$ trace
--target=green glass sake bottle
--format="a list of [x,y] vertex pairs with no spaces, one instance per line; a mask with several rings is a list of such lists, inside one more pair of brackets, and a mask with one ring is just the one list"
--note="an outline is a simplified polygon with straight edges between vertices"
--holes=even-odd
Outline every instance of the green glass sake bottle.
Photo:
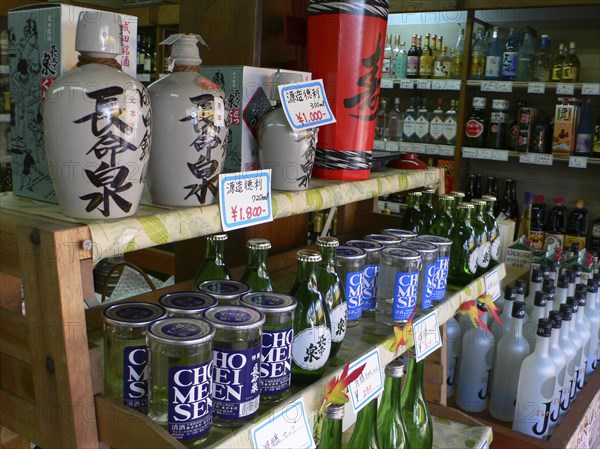
[[478,256],[475,237],[475,231],[471,223],[471,215],[475,206],[469,203],[458,204],[458,218],[450,236],[452,243],[448,278],[450,282],[460,285],[464,285],[470,282],[475,276],[477,269],[477,258]]
[[330,318],[317,284],[318,263],[323,259],[318,251],[307,249],[302,249],[297,252],[297,273],[295,283],[290,292],[297,302],[297,307],[295,311],[293,324],[294,334],[292,345],[292,382],[299,384],[311,383],[321,378],[331,351],[331,327]]
[[207,280],[230,280],[230,275],[224,259],[224,252],[225,242],[228,238],[227,234],[215,234],[207,237],[206,240],[206,253],[205,258],[193,281],[192,288],[193,290],[198,291],[198,286],[203,282]]
[[354,429],[346,449],[379,449],[383,447],[379,445],[377,434],[377,398],[373,398],[364,408],[362,408],[358,413]]
[[248,240],[247,244],[248,252],[248,262],[245,271],[240,280],[245,283],[249,287],[251,291],[273,291],[271,280],[267,269],[268,251],[271,247],[271,243],[269,240],[260,238],[253,238]]
[[423,217],[420,208],[420,202],[422,194],[421,192],[409,192],[407,195],[407,207],[402,217],[402,229],[414,232],[418,234],[423,234],[425,231]]
[[400,402],[402,388],[401,384],[404,373],[404,363],[402,358],[397,358],[385,366],[385,374],[384,389],[378,413],[377,422],[377,430],[378,440],[382,448],[404,449],[409,447],[406,431],[402,418],[401,407],[401,400]]
[[413,349],[409,351],[408,359],[407,372],[405,384],[401,394],[401,404],[402,418],[405,426],[410,448],[427,449],[431,449],[433,440],[432,418],[431,418],[424,395],[423,384],[424,361],[416,362]]
[[449,237],[454,226],[453,211],[453,206],[455,202],[454,196],[450,195],[441,195],[439,198],[439,206],[440,210],[429,229],[428,233],[434,235],[447,238]]
[[321,439],[318,446],[319,449],[342,449],[342,423],[344,415],[344,405],[333,404],[329,404],[325,409],[323,413],[323,417],[321,435]]
[[484,214],[484,221],[485,221],[488,234],[488,240],[490,243],[490,268],[500,264],[501,242],[501,237],[497,221],[494,215],[494,209],[497,198],[491,195],[485,195],[481,197],[486,202],[486,206]]
[[455,200],[453,204],[453,208],[452,211],[454,222],[457,223],[458,207],[458,205],[464,202],[465,197],[465,193],[460,191],[452,191],[451,194],[454,198]]
[[424,226],[423,233],[427,233],[431,226],[435,218],[435,211],[433,205],[433,201],[434,189],[425,189],[422,193],[420,208],[422,214]]
[[486,272],[489,267],[490,257],[490,245],[487,227],[483,217],[484,210],[487,206],[485,200],[479,199],[474,199],[470,202],[474,205],[473,215],[471,221],[473,227],[475,231],[475,236],[478,254],[477,259],[477,266],[476,275],[479,276]]
[[346,298],[335,266],[335,253],[336,249],[339,245],[339,241],[336,237],[328,236],[317,237],[316,243],[322,258],[319,267],[317,277],[318,286],[324,301],[331,320],[332,346],[330,357],[334,357],[337,353],[342,343],[346,332],[348,315]]

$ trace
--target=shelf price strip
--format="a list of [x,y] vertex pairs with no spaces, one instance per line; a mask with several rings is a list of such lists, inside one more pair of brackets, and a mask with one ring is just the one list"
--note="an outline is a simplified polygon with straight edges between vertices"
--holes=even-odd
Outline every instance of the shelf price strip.
[[462,150],[462,154],[464,158],[480,159],[487,160],[504,161],[508,161],[509,156],[508,151],[504,150],[489,149],[483,148],[476,148],[464,147]]
[[568,167],[573,168],[587,168],[588,157],[576,156],[570,156],[569,158],[569,162]]
[[228,231],[255,225],[261,223],[273,221],[273,213],[271,205],[271,169],[239,173],[223,174],[219,176],[219,203],[222,227],[224,231]]
[[382,78],[381,81],[381,88],[393,88],[394,84],[394,82],[393,78]]
[[278,86],[281,100],[285,115],[291,127],[296,130],[308,129],[329,124],[336,122],[328,103],[322,80],[315,80],[311,81],[282,85]]
[[440,347],[442,344],[439,328],[439,324],[436,310],[416,320],[412,325],[413,330],[416,358],[417,362],[423,359]]
[[312,430],[306,415],[303,399],[299,398],[264,421],[250,429],[253,447],[256,449],[282,449],[293,448],[312,449],[316,447],[312,434]]
[[484,81],[481,83],[480,92],[495,92],[508,93],[512,92],[513,87],[512,82],[508,81]]
[[360,377],[355,380],[348,385],[348,394],[350,397],[353,410],[356,413],[368,404],[372,398],[377,397],[383,390],[383,382],[381,361],[378,348],[375,348],[363,356],[349,365],[349,372],[364,364],[366,365]]
[[527,92],[530,94],[544,94],[545,92],[545,83],[543,82],[529,82]]
[[551,166],[553,163],[553,155],[549,154],[529,153],[524,153],[519,155],[519,162],[521,163],[539,165]]
[[493,301],[501,297],[501,290],[499,278],[498,274],[498,270],[497,268],[486,274],[485,273],[484,280],[486,293],[491,296]]
[[581,94],[584,95],[600,95],[600,84],[596,83],[583,83],[582,86]]

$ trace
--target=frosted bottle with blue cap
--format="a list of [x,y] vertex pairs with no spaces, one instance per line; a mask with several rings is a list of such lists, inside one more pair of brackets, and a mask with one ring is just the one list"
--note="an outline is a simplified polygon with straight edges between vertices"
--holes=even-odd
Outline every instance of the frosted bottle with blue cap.
[[350,240],[345,243],[348,246],[359,248],[366,252],[366,257],[362,280],[362,298],[361,296],[362,311],[364,316],[374,316],[376,308],[377,282],[380,266],[380,256],[379,252],[383,249],[383,245],[375,241],[361,240]]
[[490,414],[495,418],[502,421],[511,422],[514,416],[514,402],[516,398],[519,375],[522,362],[531,352],[529,344],[523,335],[523,321],[525,314],[525,302],[514,301],[506,306],[512,305],[512,327],[509,333],[500,338],[496,346],[493,373],[491,377],[491,388],[489,410]]
[[163,41],[162,45],[172,45],[170,63],[173,67],[173,72],[150,85],[148,89],[153,110],[153,122],[154,130],[151,149],[152,156],[148,172],[148,183],[153,202],[158,204],[170,206],[200,206],[212,204],[216,198],[218,187],[218,178],[222,171],[227,149],[228,133],[228,112],[225,107],[225,94],[219,86],[199,73],[201,62],[197,42],[207,45],[198,34],[173,34]]
[[557,369],[557,380],[555,388],[555,392],[551,408],[550,421],[550,433],[552,433],[558,424],[561,413],[561,409],[560,405],[563,400],[563,395],[569,395],[568,388],[565,388],[565,382],[567,367],[567,358],[560,345],[560,332],[562,325],[562,313],[556,309],[549,312],[549,318],[552,322],[552,333],[550,341],[549,354]]
[[550,428],[550,419],[551,407],[554,396],[557,374],[557,369],[549,354],[549,348],[552,329],[552,323],[549,319],[543,318],[538,320],[537,327],[537,341],[534,352],[523,360],[519,376],[515,409],[512,429],[539,439],[546,439]]
[[[340,246],[335,249],[335,263],[348,308],[348,327],[352,327],[357,325],[362,315],[362,279],[366,257],[366,252],[359,248],[347,246]],[[332,339],[334,335],[332,327]]]

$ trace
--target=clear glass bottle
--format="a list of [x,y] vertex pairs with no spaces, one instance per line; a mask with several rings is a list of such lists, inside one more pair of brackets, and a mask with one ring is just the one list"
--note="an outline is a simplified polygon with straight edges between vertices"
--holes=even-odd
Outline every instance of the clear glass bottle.
[[321,434],[321,439],[318,446],[318,449],[342,449],[342,423],[344,416],[344,405],[333,404],[329,404],[325,409],[323,413],[322,429]]
[[471,204],[459,204],[457,208],[458,210],[458,218],[450,236],[452,243],[449,273],[449,278],[450,282],[461,285],[465,285],[475,278],[477,267],[477,259],[478,255],[476,247],[475,232],[471,223],[471,216],[474,206]]
[[460,27],[460,31],[457,40],[457,42],[454,48],[454,52],[452,57],[451,72],[451,78],[460,79],[462,74],[463,61],[464,47],[464,39],[465,29]]
[[396,358],[385,366],[385,376],[383,393],[377,416],[377,434],[379,443],[382,448],[388,448],[403,449],[408,448],[409,442],[406,434],[406,430],[402,419],[401,404],[402,380],[404,373],[404,361],[400,358]]
[[234,305],[239,304],[240,299],[242,296],[250,291],[249,287],[245,284],[241,282],[232,280],[209,280],[201,283],[198,287],[198,291],[208,294],[215,298],[218,301],[219,305]]
[[492,33],[492,37],[488,46],[486,58],[485,71],[484,78],[490,80],[496,80],[500,79],[502,63],[502,52],[499,34],[499,26],[494,26]]
[[400,98],[396,97],[394,100],[394,106],[390,111],[388,115],[388,136],[390,141],[402,141],[402,113],[400,110]]
[[379,107],[376,114],[375,139],[382,140],[388,140],[389,134],[388,116],[387,105],[387,101],[385,98],[381,98],[379,103]]
[[253,238],[248,240],[246,245],[248,249],[248,262],[245,271],[240,280],[244,283],[247,284],[251,291],[273,291],[273,289],[267,266],[268,251],[271,247],[271,243],[269,240],[260,238]]
[[419,279],[417,299],[417,315],[432,307],[434,286],[436,285],[436,273],[438,249],[436,245],[417,239],[402,242],[399,246],[401,248],[407,248],[418,252],[421,256],[421,266],[419,274]]
[[417,362],[414,356],[414,352],[412,349],[408,351],[407,357],[408,361],[406,379],[401,395],[401,407],[402,417],[406,430],[407,437],[411,447],[422,449],[431,449],[433,441],[433,434],[432,421],[425,397],[423,385],[424,361]]
[[384,53],[382,63],[382,76],[386,77],[390,75],[390,70],[392,63],[392,56],[393,52],[392,41],[393,37],[391,33],[387,33],[386,37],[386,41],[384,49]]
[[231,279],[229,272],[224,259],[224,252],[225,242],[228,238],[227,234],[216,234],[206,237],[206,253],[205,258],[196,275],[195,275],[192,287],[195,291],[198,291],[198,287],[203,281],[210,280],[215,280],[222,279],[227,280]]
[[540,46],[535,56],[533,72],[533,80],[537,82],[546,82],[550,81],[551,65],[550,38],[547,34],[542,34]]
[[399,51],[396,58],[395,74],[395,78],[407,78],[407,69],[408,57],[406,49],[406,43],[401,41]]
[[446,112],[444,120],[444,129],[443,133],[444,139],[444,144],[449,145],[454,145],[456,140],[457,128],[458,104],[457,100],[451,100],[451,107]]
[[487,44],[485,36],[485,28],[479,28],[476,34],[471,53],[471,61],[469,78],[478,80],[484,78],[487,52]]
[[174,292],[162,295],[159,299],[159,304],[165,308],[169,317],[184,317],[201,318],[203,311],[214,306],[218,305],[217,299],[208,294],[200,292]]
[[532,78],[535,53],[535,45],[534,38],[532,34],[532,30],[528,27],[525,33],[522,45],[519,47],[518,56],[518,61],[516,79],[522,81],[530,81]]
[[552,61],[551,72],[551,81],[556,82],[560,82],[562,79],[563,67],[566,57],[566,48],[564,43],[560,43],[558,53]]

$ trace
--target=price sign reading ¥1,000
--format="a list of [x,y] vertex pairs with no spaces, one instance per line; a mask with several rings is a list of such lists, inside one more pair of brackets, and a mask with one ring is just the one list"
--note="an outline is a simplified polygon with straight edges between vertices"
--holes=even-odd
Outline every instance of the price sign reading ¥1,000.
[[348,392],[351,399],[352,407],[355,413],[368,404],[371,400],[379,395],[383,389],[383,382],[381,361],[378,349],[375,348],[349,365],[349,373],[364,364],[366,365],[361,375],[354,381],[348,385]]
[[274,220],[271,205],[271,169],[248,172],[224,174],[219,176],[219,203],[222,227],[225,232]]
[[336,122],[328,103],[324,89],[323,80],[313,80],[304,82],[278,86],[283,108],[287,119],[291,127],[296,130],[308,129],[329,124]]
[[312,449],[316,447],[312,434],[312,428],[309,423],[307,418],[303,399],[299,398],[284,408],[267,417],[260,423],[250,429],[250,433],[254,449],[284,449],[291,448]]
[[414,322],[412,326],[413,330],[414,341],[416,358],[417,362],[423,359],[442,345],[442,341],[439,329],[439,325],[437,317],[437,312],[434,310],[433,312],[421,317]]

